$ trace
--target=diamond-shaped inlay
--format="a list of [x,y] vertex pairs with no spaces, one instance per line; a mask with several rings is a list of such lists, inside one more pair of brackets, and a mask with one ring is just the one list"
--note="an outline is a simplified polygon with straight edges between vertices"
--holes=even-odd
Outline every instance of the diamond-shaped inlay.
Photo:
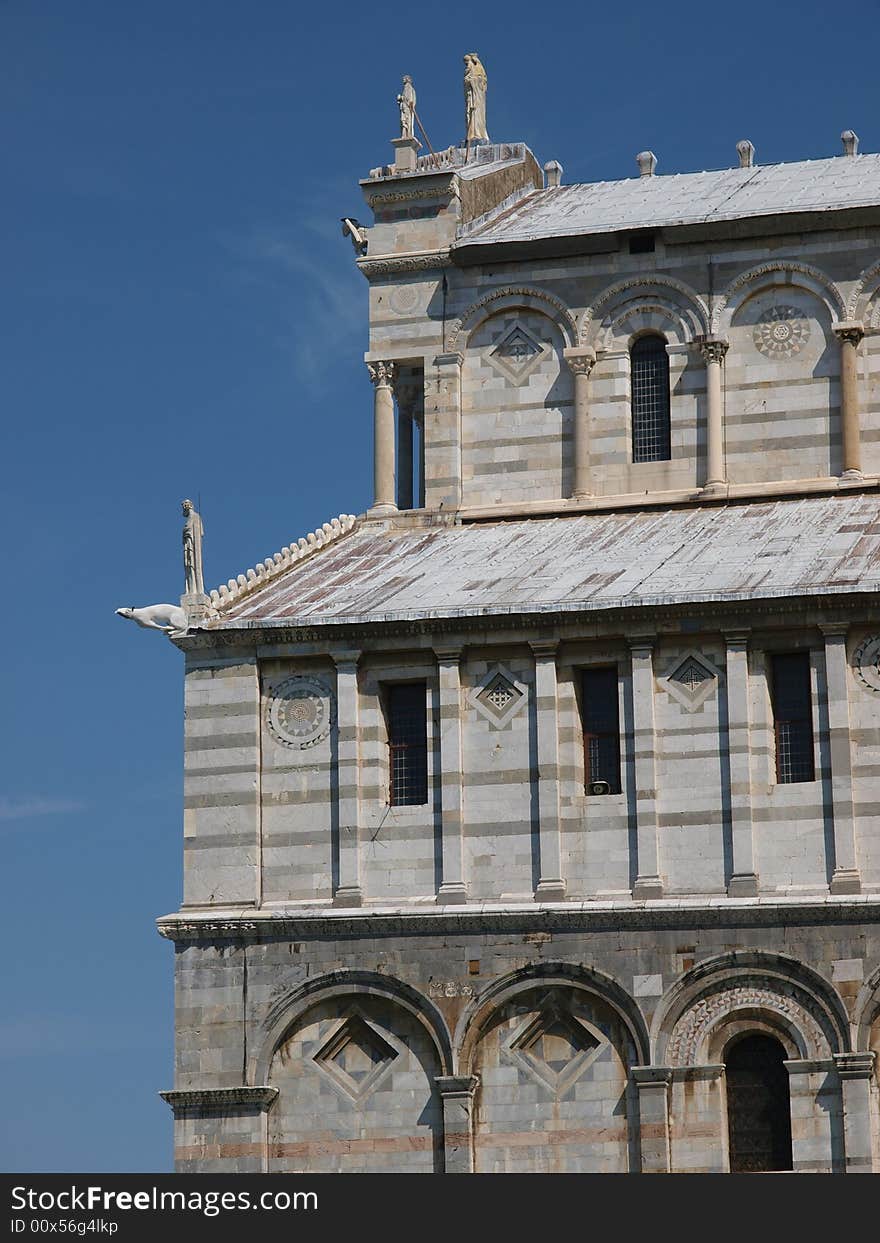
[[512,718],[525,700],[525,689],[521,687],[507,670],[500,666],[495,666],[488,674],[482,686],[471,695],[471,703],[495,728],[503,728]]
[[517,323],[508,329],[488,352],[488,359],[494,366],[515,383],[522,383],[548,351],[548,347],[534,336],[524,325]]
[[604,1042],[581,1021],[567,1010],[551,1000],[538,1015],[531,1018],[514,1036],[507,1047],[511,1056],[534,1077],[558,1094],[572,1085],[595,1059]]
[[699,707],[714,691],[718,682],[718,672],[708,660],[696,652],[690,652],[679,658],[665,679],[666,690],[683,706],[691,712]]
[[314,1056],[314,1062],[354,1099],[361,1099],[372,1089],[388,1067],[398,1057],[398,1053],[358,1012],[352,1012],[334,1030],[329,1038]]

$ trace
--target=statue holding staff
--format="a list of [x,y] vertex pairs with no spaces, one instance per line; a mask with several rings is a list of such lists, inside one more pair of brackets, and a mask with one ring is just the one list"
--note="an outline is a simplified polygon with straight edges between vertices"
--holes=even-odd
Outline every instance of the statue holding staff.
[[204,596],[204,585],[202,563],[202,541],[204,534],[202,521],[191,500],[185,499],[182,503],[182,510],[184,518],[183,535],[183,551],[186,588],[186,596]]
[[466,144],[489,142],[486,121],[486,107],[487,75],[477,54],[469,53],[464,56],[465,73],[464,78],[464,88],[466,112]]
[[404,74],[402,92],[397,96],[400,112],[401,139],[411,139],[415,137],[414,131],[416,103],[416,93],[410,76]]

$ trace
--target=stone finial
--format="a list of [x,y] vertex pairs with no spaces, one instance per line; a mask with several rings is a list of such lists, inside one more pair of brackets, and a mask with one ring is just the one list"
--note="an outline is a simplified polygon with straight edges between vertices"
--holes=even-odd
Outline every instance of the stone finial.
[[749,139],[741,139],[736,145],[739,161],[740,168],[750,168],[754,166],[755,146]]
[[561,184],[563,169],[562,165],[558,161],[552,160],[544,164],[544,172],[546,176],[546,184],[547,188],[558,188]]
[[636,161],[638,165],[640,177],[645,177],[654,176],[657,164],[657,156],[651,151],[642,151],[636,155]]
[[852,130],[846,130],[841,133],[841,138],[844,148],[844,154],[851,157],[858,154],[858,146],[859,142],[858,135]]

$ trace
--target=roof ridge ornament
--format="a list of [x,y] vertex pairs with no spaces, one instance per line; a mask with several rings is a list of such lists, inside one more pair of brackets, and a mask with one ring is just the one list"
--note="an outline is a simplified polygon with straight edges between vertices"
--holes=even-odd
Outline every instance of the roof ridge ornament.
[[754,167],[755,161],[755,146],[749,139],[741,139],[736,145],[739,161],[739,167],[744,168],[750,168]]
[[841,139],[843,144],[845,157],[855,157],[858,153],[859,139],[857,134],[852,129],[846,129],[841,134]]
[[280,550],[271,557],[210,592],[211,605],[218,613],[250,593],[257,587],[274,578],[285,570],[353,529],[357,524],[356,515],[342,514],[312,532]]
[[657,164],[657,158],[653,151],[647,150],[639,152],[636,156],[636,160],[639,170],[640,177],[647,177],[654,176]]

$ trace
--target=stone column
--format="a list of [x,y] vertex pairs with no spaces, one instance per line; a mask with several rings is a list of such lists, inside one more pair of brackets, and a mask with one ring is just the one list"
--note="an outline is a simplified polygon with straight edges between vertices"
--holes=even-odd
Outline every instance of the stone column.
[[479,1076],[436,1076],[435,1081],[443,1103],[445,1174],[469,1174],[474,1172],[474,1150],[473,1117],[474,1095],[479,1082]]
[[441,508],[445,511],[458,509],[462,503],[461,420],[462,395],[461,376],[463,356],[458,352],[436,356],[432,373],[426,367],[425,382],[425,429],[430,450],[426,455],[426,505],[430,508]]
[[669,1126],[669,1097],[672,1078],[672,1068],[663,1066],[642,1066],[632,1068],[631,1072],[638,1091],[639,1111],[639,1129],[641,1160],[641,1173],[671,1173],[671,1156]]
[[875,1057],[875,1052],[837,1053],[834,1058],[841,1084],[844,1115],[845,1162],[847,1173],[873,1173],[873,1150],[871,1113],[872,1101],[871,1096]]
[[637,850],[637,878],[633,888],[633,897],[639,899],[662,898],[663,883],[660,875],[656,794],[656,772],[654,707],[653,638],[639,638],[630,640],[632,676],[633,725],[636,797]]
[[700,348],[706,364],[707,431],[706,451],[707,455],[706,489],[716,489],[726,485],[723,444],[723,396],[722,371],[724,359],[729,347],[728,342],[719,338],[708,338],[701,343]]
[[439,667],[440,738],[442,880],[436,901],[443,903],[467,902],[467,896],[463,868],[463,790],[460,665],[461,648],[435,649]]
[[562,876],[559,804],[557,687],[556,682],[556,658],[557,642],[530,643],[535,659],[535,694],[537,741],[537,765],[539,836],[539,881],[535,896],[537,901],[552,901],[564,898],[566,886]]
[[755,865],[752,802],[749,702],[748,633],[725,633],[726,651],[726,679],[731,830],[732,868],[728,891],[730,897],[752,897],[758,894],[758,878]]
[[413,443],[414,437],[414,423],[422,389],[414,381],[398,381],[395,389],[398,409],[398,442],[397,501],[400,510],[413,509],[414,499],[413,479],[414,475]]
[[858,346],[864,335],[864,325],[858,321],[841,321],[831,326],[840,343],[841,354],[840,373],[841,434],[842,440],[842,479],[860,480],[861,476],[860,411],[858,365]]
[[368,361],[367,366],[374,389],[374,502],[371,511],[379,513],[396,511],[395,494],[395,420],[394,415],[393,382],[395,374],[395,364],[390,361]]
[[595,355],[591,349],[564,349],[564,357],[574,378],[573,468],[571,500],[586,499],[590,494],[590,439],[589,416],[589,378],[595,362]]
[[338,797],[338,882],[333,901],[335,906],[352,907],[361,905],[359,834],[359,701],[357,675],[358,651],[347,651],[332,654],[337,670],[337,775]]
[[849,671],[847,657],[847,625],[821,627],[824,636],[832,803],[835,865],[830,887],[832,893],[860,893],[861,885],[856,852],[855,825],[853,802],[851,741],[848,699]]

